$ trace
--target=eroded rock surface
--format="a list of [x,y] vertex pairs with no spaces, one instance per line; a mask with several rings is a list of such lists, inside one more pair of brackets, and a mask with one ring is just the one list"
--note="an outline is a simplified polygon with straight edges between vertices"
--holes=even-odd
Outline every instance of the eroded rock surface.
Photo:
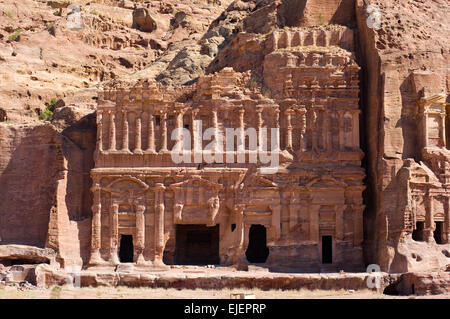
[[[218,226],[220,242],[215,260],[223,264],[237,264],[239,269],[248,269],[245,250],[249,245],[252,224],[265,226],[269,253],[266,266],[281,270],[314,271],[363,270],[366,264],[377,264],[388,273],[405,273],[401,291],[420,294],[445,292],[449,283],[445,271],[450,265],[449,74],[448,1],[309,0],[218,1],[153,1],[145,5],[131,1],[80,1],[84,29],[77,31],[67,28],[67,1],[24,1],[20,7],[10,0],[0,3],[0,61],[2,81],[0,87],[0,135],[0,244],[22,244],[54,250],[60,267],[118,264],[122,235],[134,236],[132,261],[151,267],[164,267],[163,263],[176,263],[190,247],[177,244],[177,237],[189,236],[188,224]],[[183,127],[193,131],[196,116],[220,131],[228,125],[261,128],[273,126],[281,128],[280,174],[269,177],[255,173],[255,167],[193,165],[171,166],[168,152],[176,141],[170,139],[171,128]],[[66,103],[52,114],[52,124],[39,122],[39,117],[55,97]],[[323,263],[323,245],[331,236],[332,250],[331,266]],[[146,280],[132,273],[112,280],[133,285]],[[43,265],[42,276],[52,278],[53,267]],[[53,282],[64,282],[67,278],[62,271]]]

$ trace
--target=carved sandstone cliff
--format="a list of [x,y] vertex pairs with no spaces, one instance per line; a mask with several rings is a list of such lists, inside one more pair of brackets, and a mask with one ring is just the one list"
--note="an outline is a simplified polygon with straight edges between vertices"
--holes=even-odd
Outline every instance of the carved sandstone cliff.
[[[176,226],[192,216],[207,225],[221,224],[220,262],[227,264],[243,260],[253,218],[267,228],[269,252],[268,265],[282,268],[281,260],[296,270],[320,270],[322,258],[318,250],[323,236],[331,236],[335,253],[334,268],[362,269],[368,264],[379,264],[385,272],[443,271],[450,262],[449,117],[449,49],[447,13],[449,9],[448,1],[378,1],[264,0],[266,1],[233,1],[200,37],[178,44],[176,34],[182,39],[192,20],[180,13],[173,22],[176,27],[170,47],[161,46],[151,64],[106,85],[107,91],[99,96],[97,125],[88,119],[72,125],[60,133],[48,124],[20,128],[9,124],[1,124],[2,162],[0,192],[0,244],[23,244],[56,249],[61,266],[77,264],[117,263],[121,235],[137,236],[135,261],[177,263]],[[217,170],[214,174],[194,164],[179,177],[164,158],[166,149],[172,146],[167,129],[179,126],[192,128],[196,108],[202,117],[220,130],[225,124],[255,126],[280,125],[283,151],[288,154],[281,163],[295,169],[278,178],[262,178],[245,166],[236,176]],[[378,5],[381,21],[380,28],[371,28],[367,22],[374,9],[369,5]],[[207,190],[202,201],[175,194],[203,188]],[[229,194],[243,177],[251,188],[241,192],[244,199]],[[257,201],[251,187],[261,187],[265,197],[264,205]],[[144,193],[135,204],[128,201],[129,189]],[[93,167],[95,144],[97,148],[93,181],[87,176]],[[332,203],[327,205],[321,201],[332,193]],[[201,11],[185,8],[186,13],[201,15]],[[294,192],[300,194],[298,203],[289,198]],[[126,46],[116,46],[114,51],[126,50]],[[180,236],[188,236],[190,231],[187,227]],[[242,122],[239,107],[247,116]],[[232,225],[241,236],[236,239]],[[96,46],[103,41],[93,37]],[[40,152],[38,158],[29,151]]]
[[[359,33],[363,91],[361,104],[364,118],[363,147],[367,155],[368,190],[366,198],[367,210],[365,214],[365,248],[366,260],[378,263],[385,271],[398,272],[445,269],[445,265],[449,264],[448,253],[449,212],[446,173],[448,140],[446,136],[449,95],[449,38],[445,35],[448,28],[445,17],[450,5],[445,1],[365,1],[358,1],[356,12]],[[381,10],[381,29],[369,29],[367,23],[367,7],[376,4]]]

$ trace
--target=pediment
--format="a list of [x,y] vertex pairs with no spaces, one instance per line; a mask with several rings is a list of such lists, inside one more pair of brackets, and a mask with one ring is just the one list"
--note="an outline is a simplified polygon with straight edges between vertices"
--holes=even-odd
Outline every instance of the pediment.
[[224,188],[221,184],[215,183],[208,180],[204,179],[199,176],[193,176],[188,179],[184,181],[170,185],[169,188],[179,189],[182,188],[187,188],[204,187],[220,189]]
[[148,189],[149,187],[147,184],[140,180],[132,176],[124,176],[117,179],[110,183],[107,187],[103,188],[103,190],[108,191],[128,191],[132,190],[139,191],[144,191]]
[[410,169],[411,174],[410,178],[412,182],[421,183],[427,183],[436,184],[434,183],[440,184],[439,180],[431,169],[422,162],[420,164],[416,163],[413,164]]
[[274,187],[278,187],[278,185],[272,181],[264,177],[260,176],[254,176],[253,178],[249,180],[249,182],[244,185],[244,187],[249,188],[261,188]]
[[437,94],[439,95],[434,95],[430,97],[421,99],[422,103],[429,105],[427,104],[434,105],[445,105],[446,103],[446,99],[445,95],[441,94]]
[[445,219],[445,215],[441,212],[437,212],[439,213],[436,213],[435,212],[434,217],[440,219]]
[[311,181],[305,186],[308,188],[344,188],[348,186],[347,184],[343,182],[338,180],[331,176],[322,176]]

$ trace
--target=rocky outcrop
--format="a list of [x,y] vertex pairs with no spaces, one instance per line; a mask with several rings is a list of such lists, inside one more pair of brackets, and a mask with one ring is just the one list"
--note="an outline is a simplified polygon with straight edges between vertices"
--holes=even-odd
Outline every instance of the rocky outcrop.
[[[443,148],[438,140],[444,126],[423,120],[428,112],[427,106],[436,103],[436,109],[444,108],[449,93],[448,64],[450,44],[443,28],[448,2],[442,1],[423,2],[407,1],[357,1],[357,18],[359,34],[359,53],[363,74],[362,110],[365,115],[363,147],[367,154],[368,189],[367,196],[367,210],[365,214],[365,247],[366,261],[380,264],[385,271],[398,272],[432,270],[438,270],[446,265],[441,250],[450,248],[445,238],[448,226],[448,209],[445,202],[448,197],[444,169],[443,151],[424,150],[427,146]],[[368,11],[369,5],[375,5],[381,19],[379,28],[371,28],[368,20],[373,11]],[[439,236],[443,240],[438,244],[434,238],[435,222],[445,224]],[[426,239],[419,239],[415,236],[421,223],[425,223]],[[433,132],[429,140],[425,138],[425,128]],[[437,115],[430,111],[430,118],[439,123]],[[432,163],[440,157],[440,169]],[[443,94],[440,99],[436,94]]]
[[43,263],[55,265],[56,252],[49,248],[42,248],[26,245],[0,245],[0,263],[7,266],[11,264],[38,264]]
[[450,293],[450,272],[411,272],[403,274],[399,277],[398,281],[390,287],[391,291],[393,290],[395,295],[397,293],[401,295],[416,295],[420,296],[435,295],[444,295]]
[[53,128],[48,124],[36,126],[32,125],[20,126],[0,124],[1,147],[2,151],[0,155],[0,232],[1,244],[26,244],[43,248],[46,244],[49,227],[50,214],[56,209],[55,196],[60,173],[63,169],[63,155],[60,147],[61,139]]
[[4,122],[7,121],[8,117],[7,119],[7,115],[6,110],[5,110],[2,108],[0,108],[0,122]]
[[[133,287],[191,289],[247,289],[275,290],[273,289],[292,290],[304,289],[313,290],[367,290],[367,284],[368,278],[366,274],[276,274],[266,272],[254,273],[222,271],[200,272],[194,270],[177,273],[176,269],[167,272],[157,273],[146,273],[135,271],[133,273],[100,271],[83,271],[76,274],[76,278],[66,273],[52,269],[46,265],[39,265],[36,269],[36,280],[39,287],[50,287],[56,285],[72,285],[76,282],[82,287],[111,287],[124,286]],[[381,292],[393,279],[387,274],[380,274]]]
[[[328,133],[318,134],[315,141],[343,146],[358,139],[366,156],[363,165],[368,176],[363,204],[355,200],[348,206],[353,210],[363,210],[364,237],[357,226],[339,233],[341,249],[349,249],[342,243],[355,231],[351,255],[357,265],[379,264],[384,272],[407,273],[398,288],[407,293],[424,294],[446,292],[450,252],[450,175],[449,76],[448,1],[315,0],[215,1],[152,1],[148,6],[136,8],[133,1],[124,1],[118,8],[112,1],[90,2],[82,7],[84,29],[74,33],[65,24],[67,1],[25,1],[19,8],[9,3],[0,3],[0,60],[2,80],[0,86],[0,123],[0,140],[0,241],[1,245],[24,244],[36,249],[53,249],[60,267],[87,265],[91,247],[92,207],[95,202],[90,191],[97,125],[93,112],[97,106],[97,88],[106,81],[114,90],[122,85],[135,89],[156,81],[165,105],[192,105],[204,100],[227,97],[244,104],[291,103],[297,100],[295,117],[288,110],[281,126],[286,128],[282,143],[300,151],[286,156],[288,162],[302,155],[300,137],[288,142],[288,131],[292,129],[296,137],[313,134],[302,129],[303,107],[308,108],[308,124],[318,120],[310,109],[340,98],[336,92],[343,87],[354,93],[344,106],[357,105],[358,89],[360,93],[361,138],[345,138],[342,132],[352,133],[350,116],[339,125],[330,124]],[[285,203],[283,220],[272,220],[272,227],[283,229],[283,239],[270,247],[270,262],[284,259],[298,266],[297,250],[279,246],[291,244],[310,231],[301,226],[289,227],[292,214],[287,212]],[[155,284],[151,276],[133,274],[121,275],[85,274],[84,281],[96,285],[121,283],[128,285]],[[67,106],[56,108],[53,123],[19,125],[10,123],[34,121],[54,97],[65,99]],[[43,264],[41,272],[45,282],[60,283],[71,278]],[[4,258],[34,258],[35,254],[25,249],[21,254],[6,253]],[[359,167],[362,152],[353,155],[360,173],[350,172],[348,176],[362,178],[364,170]],[[173,260],[175,241],[167,241],[169,260]],[[362,222],[352,215],[343,220],[348,224]],[[149,131],[148,117],[143,117],[139,125]],[[305,258],[320,258],[316,252],[305,251]],[[227,258],[235,258],[234,252],[220,251]],[[373,26],[374,12],[380,20],[380,26]],[[325,216],[337,210],[333,208],[320,213]],[[225,85],[232,77],[235,81],[231,88]],[[311,217],[301,216],[303,225]],[[248,120],[255,112],[247,110]],[[303,185],[303,179],[291,183]],[[175,125],[174,117],[167,121]],[[114,99],[110,103],[123,103]]]
[[[86,257],[90,227],[90,206],[92,201],[89,191],[90,180],[89,171],[93,164],[93,154],[95,146],[95,115],[78,121],[60,132],[51,124],[19,126],[15,125],[1,125],[0,130],[2,144],[0,196],[0,243],[4,245],[20,244],[52,249],[57,252],[56,260],[62,265],[77,264],[81,265]],[[32,258],[33,254],[25,252],[22,259]],[[30,154],[39,154],[39,156],[30,156]]]
[[146,8],[137,8],[139,9],[134,9],[132,14],[133,16],[133,22],[132,27],[144,32],[152,32],[157,29],[157,24],[155,20]]
[[[121,6],[122,1],[82,1],[80,9],[82,28],[78,30],[71,30],[67,22],[69,1],[48,1],[26,0],[19,6],[10,0],[0,4],[0,74],[2,78],[0,86],[0,108],[6,110],[10,123],[25,123],[38,121],[39,114],[45,110],[45,104],[56,98],[63,98],[80,108],[95,109],[96,90],[98,83],[128,76],[147,68],[157,59],[162,62],[161,56],[170,44],[177,44],[181,48],[198,40],[210,24],[223,10],[229,4],[228,0],[219,5],[210,5],[206,2],[194,3],[190,0],[181,2],[173,0],[153,1],[148,5],[125,0]],[[134,4],[138,5],[137,9],[145,9],[153,18],[158,27],[150,33],[132,28]],[[175,30],[170,25],[170,21],[177,12],[184,12],[186,16],[182,23]],[[15,41],[8,41],[11,36]]]

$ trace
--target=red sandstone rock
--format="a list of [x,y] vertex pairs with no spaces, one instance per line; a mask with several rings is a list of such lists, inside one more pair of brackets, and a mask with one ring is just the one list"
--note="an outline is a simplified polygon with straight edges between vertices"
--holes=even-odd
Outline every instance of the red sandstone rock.
[[138,8],[140,9],[135,9],[133,12],[133,23],[132,27],[144,32],[151,32],[156,30],[157,28],[157,24],[154,18],[150,15],[149,11],[145,8]]
[[[430,294],[448,292],[447,270],[450,256],[449,161],[449,41],[446,29],[448,1],[359,1],[287,0],[208,3],[198,7],[192,3],[156,2],[138,10],[155,18],[142,24],[151,34],[131,29],[133,4],[126,0],[121,8],[93,2],[84,8],[84,29],[75,35],[53,11],[59,7],[64,16],[66,1],[42,3],[27,1],[10,18],[11,3],[0,3],[0,62],[9,65],[1,70],[0,100],[10,122],[28,122],[55,96],[84,109],[78,113],[67,107],[56,110],[53,124],[33,125],[0,124],[0,241],[4,260],[30,259],[41,263],[41,249],[48,249],[62,268],[100,264],[117,264],[121,235],[133,235],[134,250],[133,261],[147,269],[164,268],[163,262],[176,264],[180,250],[190,249],[176,240],[178,229],[189,224],[219,225],[218,261],[254,272],[244,252],[250,241],[250,226],[256,224],[265,225],[269,254],[266,264],[274,270],[317,271],[362,270],[365,264],[379,264],[385,272],[404,273],[398,289],[406,293]],[[211,126],[281,127],[281,167],[278,176],[260,176],[250,166],[214,167],[171,165],[166,149],[173,146],[167,131],[175,126],[190,127],[197,115]],[[114,274],[83,273],[84,285],[221,286],[216,280],[202,278],[201,283],[181,276],[159,279],[119,267]],[[36,276],[46,284],[60,284],[70,279],[64,272],[46,265],[36,267]],[[257,281],[262,287],[297,287],[287,279],[274,280],[267,274]],[[323,236],[332,236],[332,266],[322,265]],[[96,83],[114,79],[98,97],[97,125],[86,113],[96,109]],[[329,288],[342,285],[333,279],[301,283],[309,287]],[[366,20],[376,11],[381,16],[381,27],[372,29]],[[224,280],[223,285],[251,285],[251,279]],[[19,27],[23,29],[16,41],[5,43]],[[18,253],[11,243],[29,244]],[[361,169],[362,151],[367,155],[365,170]],[[359,125],[357,112],[361,111],[363,125]],[[188,227],[178,236],[190,236]],[[365,201],[361,192],[367,186]]]

